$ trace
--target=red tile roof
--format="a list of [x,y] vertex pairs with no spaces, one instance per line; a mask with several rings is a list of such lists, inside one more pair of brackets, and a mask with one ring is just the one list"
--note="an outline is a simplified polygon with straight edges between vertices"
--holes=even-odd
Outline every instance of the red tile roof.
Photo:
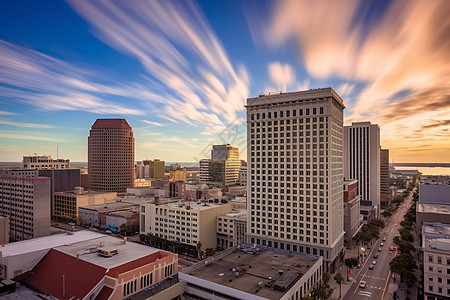
[[116,267],[109,270],[107,274],[109,276],[115,278],[117,278],[119,274],[121,274],[134,269],[138,268],[156,261],[158,259],[160,259],[168,256],[171,254],[161,251],[149,255],[138,259],[137,259],[122,265]]
[[[105,275],[107,269],[103,268],[56,250],[52,249],[44,257],[33,269],[30,276],[24,280],[25,283],[40,291],[60,299],[68,299],[72,297],[83,299]],[[62,291],[64,286],[65,293]]]
[[130,126],[125,119],[97,119],[93,125],[92,128],[99,127],[122,127],[131,128]]
[[104,285],[102,289],[95,299],[96,300],[105,300],[109,299],[110,296],[114,290],[112,288],[105,286]]

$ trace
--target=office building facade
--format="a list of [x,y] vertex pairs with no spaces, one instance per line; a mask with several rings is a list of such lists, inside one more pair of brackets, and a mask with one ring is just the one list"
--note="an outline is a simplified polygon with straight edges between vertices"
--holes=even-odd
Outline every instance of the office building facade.
[[38,170],[53,169],[66,169],[70,168],[70,160],[68,159],[53,159],[51,158],[53,157],[44,155],[42,156],[34,155],[36,156],[23,156],[23,168],[38,169]]
[[390,179],[389,160],[389,149],[381,149],[380,158],[380,207],[382,208],[386,208],[390,207],[391,203]]
[[347,179],[354,179],[358,180],[358,194],[361,195],[361,208],[366,216],[372,214],[375,218],[379,217],[380,209],[380,155],[381,151],[380,144],[380,130],[379,126],[370,122],[355,122],[350,126],[344,126],[344,177]]
[[134,186],[134,152],[135,142],[132,129],[125,119],[97,119],[93,125],[88,140],[88,170],[90,182],[90,188],[94,190],[125,193],[127,188]]
[[247,193],[249,213],[248,217],[247,242],[255,244],[324,257],[324,268],[329,271],[333,271],[342,255],[344,238],[343,219],[343,132],[343,111],[345,107],[339,95],[332,88],[325,88],[299,92],[264,95],[254,98],[249,98],[247,102],[247,128],[248,178]]
[[2,175],[7,172],[0,172],[0,215],[9,216],[9,228],[10,240],[15,241],[24,240],[49,235],[50,233],[50,178],[44,177],[21,177]]
[[213,149],[211,151],[211,159],[204,159],[200,160],[200,182],[211,182],[220,183],[227,186],[239,184],[239,172],[241,168],[241,162],[239,159],[239,151],[237,147],[233,147],[228,144],[224,145],[213,145]]

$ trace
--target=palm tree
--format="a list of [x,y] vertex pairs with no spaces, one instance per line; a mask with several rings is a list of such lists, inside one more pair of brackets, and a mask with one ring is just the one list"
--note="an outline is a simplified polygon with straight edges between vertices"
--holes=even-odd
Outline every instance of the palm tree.
[[338,285],[339,283],[340,288],[340,292],[339,299],[341,299],[341,292],[342,284],[345,280],[343,276],[342,276],[340,272],[339,272],[334,276],[334,280],[335,280]]
[[196,244],[198,245],[196,246],[198,254],[198,258],[201,259],[201,252],[202,244],[200,241]]

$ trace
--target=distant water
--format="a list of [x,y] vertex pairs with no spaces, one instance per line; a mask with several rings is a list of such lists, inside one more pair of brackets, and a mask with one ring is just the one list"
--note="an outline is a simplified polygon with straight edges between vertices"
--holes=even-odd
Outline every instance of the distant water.
[[450,175],[450,167],[430,167],[410,166],[395,166],[396,171],[397,170],[417,170],[423,175]]

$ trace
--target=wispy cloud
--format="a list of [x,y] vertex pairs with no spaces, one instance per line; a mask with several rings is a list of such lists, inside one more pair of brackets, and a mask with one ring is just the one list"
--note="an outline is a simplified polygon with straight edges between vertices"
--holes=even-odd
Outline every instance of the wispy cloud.
[[18,115],[16,113],[4,111],[0,110],[0,115]]
[[1,138],[10,139],[29,140],[45,141],[56,142],[65,142],[65,140],[51,137],[40,136],[34,135],[15,134],[1,133],[0,132],[0,136]]
[[154,121],[143,120],[141,121],[147,124],[160,127],[163,126],[162,124]]
[[267,67],[268,74],[271,81],[276,87],[278,89],[284,92],[286,91],[288,86],[295,82],[295,73],[294,69],[291,65],[287,64],[282,64],[279,62],[271,62]]
[[71,110],[86,111],[101,114],[120,114],[143,115],[143,111],[126,107],[118,104],[111,100],[104,100],[113,97],[126,97],[130,99],[146,99],[150,98],[164,101],[138,84],[127,85],[111,81],[104,84],[99,81],[104,80],[104,76],[90,72],[63,61],[37,51],[0,40],[0,83],[5,84],[0,87],[0,95],[22,101],[34,105],[41,110]]
[[[368,120],[381,125],[384,142],[392,146],[399,142],[399,136],[404,141],[409,141],[408,128],[401,131],[403,124],[414,124],[420,127],[429,124],[429,119],[448,118],[450,103],[450,34],[450,2],[446,0],[427,1],[415,0],[399,0],[384,2],[355,0],[337,1],[284,0],[275,2],[268,20],[256,20],[252,15],[247,19],[255,42],[272,50],[283,47],[295,40],[297,54],[310,76],[321,81],[339,78],[344,83],[336,89],[344,96],[352,95],[355,105],[347,107],[346,124],[355,121]],[[436,145],[442,145],[442,137],[430,135],[429,139]],[[330,19],[330,13],[339,17]],[[358,93],[354,94],[357,85]],[[430,127],[426,130],[436,129]]]
[[13,126],[27,128],[54,128],[54,126],[46,124],[39,124],[31,123],[19,122],[11,121],[3,119],[0,119],[0,124]]
[[243,109],[244,103],[249,93],[249,77],[246,70],[243,66],[234,67],[225,50],[196,4],[190,1],[134,1],[132,6],[125,2],[109,1],[97,2],[76,0],[70,2],[76,11],[93,26],[95,35],[112,47],[136,59],[143,65],[156,88],[169,91],[164,96],[167,104],[162,111],[161,117],[173,122],[183,122],[196,125],[211,125],[223,128],[227,123],[232,122]]

